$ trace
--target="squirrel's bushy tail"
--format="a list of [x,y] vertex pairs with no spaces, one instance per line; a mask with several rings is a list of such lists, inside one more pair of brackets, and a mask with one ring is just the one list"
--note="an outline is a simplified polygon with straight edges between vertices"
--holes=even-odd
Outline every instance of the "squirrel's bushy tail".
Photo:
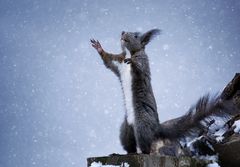
[[[168,139],[172,140],[179,139],[186,136],[193,134],[198,134],[202,132],[207,129],[207,125],[210,123],[213,118],[213,116],[217,116],[221,119],[230,118],[235,115],[240,113],[239,101],[240,97],[240,74],[236,74],[234,78],[227,86],[224,90],[222,94],[213,98],[211,98],[207,95],[199,99],[195,106],[190,108],[189,112],[182,116],[178,118],[167,121],[159,125],[156,135],[156,138]],[[236,99],[239,100],[236,105]]]

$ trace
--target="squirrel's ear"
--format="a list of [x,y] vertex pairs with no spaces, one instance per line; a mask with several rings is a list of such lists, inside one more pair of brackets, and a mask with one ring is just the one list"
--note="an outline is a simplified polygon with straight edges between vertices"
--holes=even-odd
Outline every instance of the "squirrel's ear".
[[141,36],[141,42],[144,46],[148,44],[153,38],[161,33],[161,30],[159,29],[153,29],[145,33]]

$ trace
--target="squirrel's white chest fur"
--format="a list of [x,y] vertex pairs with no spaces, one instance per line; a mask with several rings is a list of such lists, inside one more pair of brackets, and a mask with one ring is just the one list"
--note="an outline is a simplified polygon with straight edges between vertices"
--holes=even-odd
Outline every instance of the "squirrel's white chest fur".
[[[120,74],[121,84],[123,92],[124,98],[125,107],[126,109],[127,121],[129,124],[133,124],[135,119],[134,118],[134,112],[133,101],[132,84],[131,66],[132,65],[123,62],[121,63],[116,63],[116,64],[118,67]],[[126,58],[130,58],[130,56],[131,55],[127,54]]]

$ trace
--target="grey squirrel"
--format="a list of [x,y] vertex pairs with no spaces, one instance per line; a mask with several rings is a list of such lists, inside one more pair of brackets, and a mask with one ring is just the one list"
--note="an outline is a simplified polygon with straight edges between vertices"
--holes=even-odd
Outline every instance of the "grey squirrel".
[[[218,97],[211,99],[207,96],[200,99],[195,106],[191,108],[189,112],[183,116],[160,124],[158,116],[157,107],[151,84],[151,76],[148,58],[147,54],[145,52],[145,47],[156,35],[160,34],[160,29],[153,29],[143,34],[136,32],[122,32],[121,37],[121,41],[122,53],[118,54],[112,54],[104,51],[98,40],[91,39],[92,46],[98,51],[106,67],[113,71],[120,81],[124,97],[124,102],[126,111],[125,118],[120,129],[120,140],[123,147],[128,153],[136,153],[138,148],[140,148],[141,152],[147,154],[154,152],[160,152],[165,149],[164,143],[171,147],[171,145],[175,143],[181,138],[193,132],[204,130],[203,121],[207,121],[208,117],[215,115],[224,116],[233,114],[240,111],[229,102],[225,102]],[[128,51],[131,54],[127,54]]]
[[[145,47],[150,41],[153,37],[160,33],[160,30],[154,29],[147,32],[142,35],[139,33],[126,32],[122,32],[121,39],[122,49],[122,53],[116,55],[105,52],[98,41],[91,40],[93,46],[98,52],[101,56],[106,67],[112,70],[117,76],[120,80],[124,96],[124,100],[126,112],[124,121],[121,126],[120,135],[120,139],[124,149],[129,153],[137,153],[137,146],[141,149],[142,153],[150,153],[151,145],[154,139],[154,135],[159,123],[158,115],[157,111],[157,107],[153,93],[151,83],[150,71],[149,66],[148,58],[145,52]],[[126,53],[129,51],[130,55]]]

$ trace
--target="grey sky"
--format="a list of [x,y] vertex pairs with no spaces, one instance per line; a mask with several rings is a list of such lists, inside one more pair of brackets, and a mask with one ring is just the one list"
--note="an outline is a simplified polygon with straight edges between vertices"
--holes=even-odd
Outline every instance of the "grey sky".
[[162,29],[162,34],[146,47],[146,51],[149,57],[151,66],[153,88],[156,98],[160,120],[162,121],[182,115],[201,96],[209,92],[215,94],[225,86],[240,69],[240,2],[236,0],[211,0],[155,1],[145,0],[139,1],[81,0],[57,1],[37,0],[8,1],[0,0],[0,128],[0,166],[8,167],[53,166],[65,167],[70,166],[86,166],[86,157],[107,155],[113,153],[124,153],[118,139],[120,125],[124,115],[122,95],[119,83],[116,77],[108,70],[104,66],[96,51],[90,46],[89,39],[94,38],[100,41],[105,50],[115,53],[120,52],[120,31],[139,31],[143,32],[156,27]]

